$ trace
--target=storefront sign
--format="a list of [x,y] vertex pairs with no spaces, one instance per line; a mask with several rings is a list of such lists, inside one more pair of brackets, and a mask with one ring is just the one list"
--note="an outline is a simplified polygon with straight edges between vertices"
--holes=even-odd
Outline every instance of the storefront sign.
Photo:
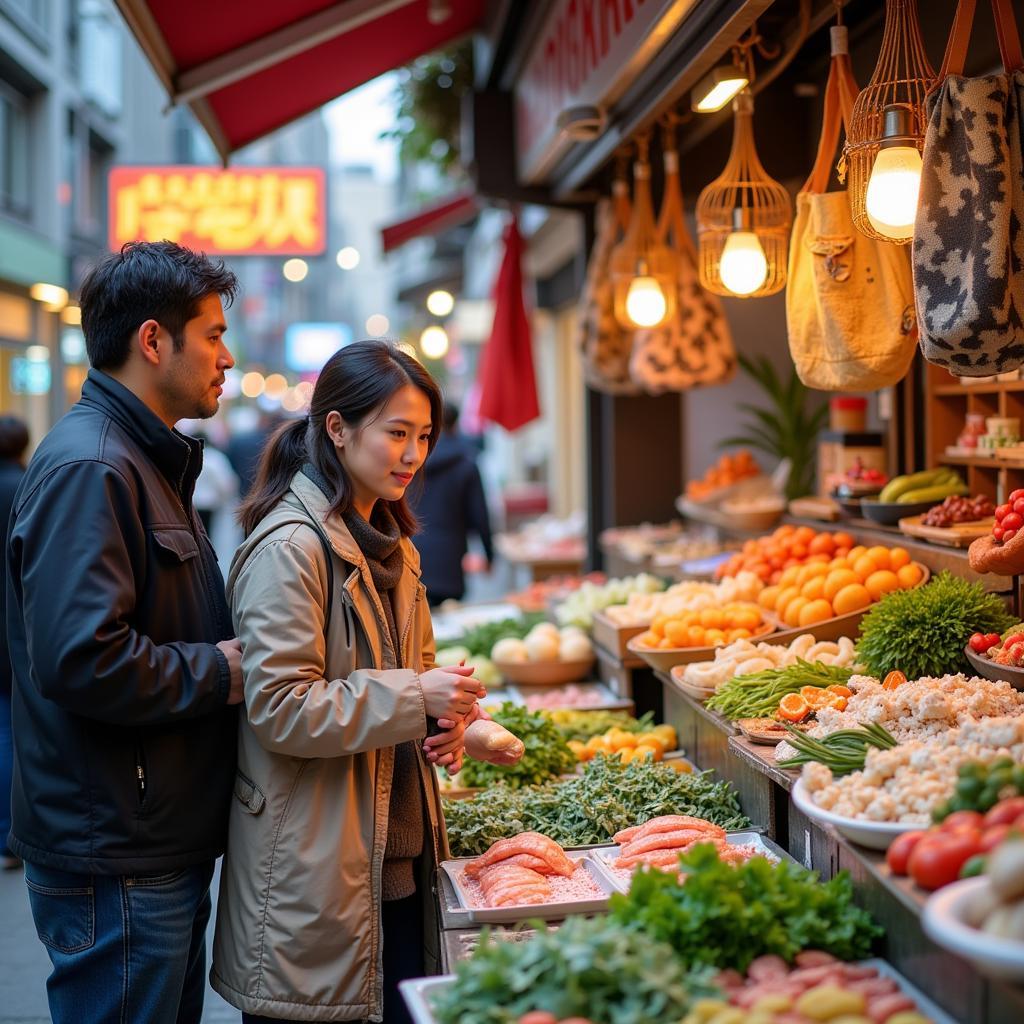
[[561,137],[557,121],[560,112],[576,106],[606,106],[619,97],[638,72],[696,5],[696,0],[558,0],[550,5],[551,10],[516,87],[516,117],[520,180],[535,183],[570,144]]
[[128,241],[166,239],[215,255],[280,255],[301,256],[322,254],[326,245],[324,170],[313,167],[239,167],[226,170],[204,167],[174,166],[170,167],[116,167],[110,172],[109,245],[115,251]]

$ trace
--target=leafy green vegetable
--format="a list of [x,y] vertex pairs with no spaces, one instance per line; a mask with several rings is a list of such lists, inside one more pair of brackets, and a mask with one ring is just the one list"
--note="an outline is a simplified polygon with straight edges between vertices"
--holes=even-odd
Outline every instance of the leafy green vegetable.
[[467,648],[473,657],[489,657],[494,644],[499,640],[510,637],[521,639],[537,624],[546,620],[544,613],[525,613],[520,617],[507,619],[496,622],[484,623],[469,630],[453,644],[447,646],[461,646]]
[[1000,633],[1015,623],[999,596],[985,592],[982,586],[944,571],[923,587],[891,592],[869,610],[861,621],[861,635],[857,649],[858,659],[870,675],[882,679],[890,670],[899,669],[909,680],[972,671],[963,650],[973,632]]
[[853,673],[852,668],[826,665],[820,662],[811,663],[799,658],[794,665],[734,677],[718,688],[714,696],[706,702],[706,706],[721,713],[731,719],[769,717],[777,711],[781,699],[788,694],[798,692],[804,686],[824,687],[846,684]]
[[654,712],[647,712],[639,720],[621,711],[589,710],[558,710],[542,712],[558,727],[566,741],[573,740],[584,742],[594,736],[602,735],[614,726],[632,734],[650,731],[654,726]]
[[713,772],[678,773],[671,767],[648,761],[634,761],[626,765],[598,754],[579,777],[516,790],[500,784],[472,799],[443,802],[451,853],[456,857],[480,855],[499,839],[530,830],[539,831],[566,847],[607,842],[617,831],[664,814],[687,814],[698,816],[729,829],[747,828],[750,823],[740,810],[736,792],[728,781],[712,781]]
[[846,871],[823,883],[815,873],[787,860],[774,864],[760,856],[733,867],[722,862],[711,844],[700,844],[680,858],[687,878],[680,884],[676,873],[649,870],[635,874],[628,896],[612,894],[610,914],[615,921],[636,926],[651,937],[669,943],[686,965],[706,964],[745,971],[754,957],[775,953],[790,962],[801,949],[821,949],[847,961],[869,956],[873,939],[884,934],[865,911],[852,904],[853,886]]
[[460,785],[471,787],[488,786],[501,782],[513,788],[542,783],[554,777],[571,772],[575,769],[577,760],[559,729],[550,719],[540,712],[532,713],[524,707],[505,702],[498,710],[492,712],[492,718],[522,740],[525,746],[523,757],[515,765],[504,767],[470,759],[466,760],[459,781]]
[[542,930],[526,941],[503,941],[486,934],[472,956],[456,965],[456,979],[433,999],[433,1013],[439,1024],[514,1024],[523,1013],[546,1009],[560,1019],[576,1016],[619,1024],[675,1024],[684,1016],[693,997],[718,993],[710,984],[711,970],[688,973],[670,946],[603,918],[569,918],[559,930]]

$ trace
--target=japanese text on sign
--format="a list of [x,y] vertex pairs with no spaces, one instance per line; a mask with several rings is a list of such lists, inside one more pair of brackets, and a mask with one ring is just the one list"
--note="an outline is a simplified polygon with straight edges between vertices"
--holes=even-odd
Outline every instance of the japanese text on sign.
[[318,255],[325,249],[325,203],[324,172],[318,168],[238,168],[225,170],[199,167],[115,167],[110,173],[109,245],[114,251],[130,240],[158,241],[166,239],[213,255]]

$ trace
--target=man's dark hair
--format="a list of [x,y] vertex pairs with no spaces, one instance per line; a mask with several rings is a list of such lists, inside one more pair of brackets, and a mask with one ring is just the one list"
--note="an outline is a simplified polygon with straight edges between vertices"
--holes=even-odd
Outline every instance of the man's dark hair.
[[81,319],[90,365],[100,370],[121,368],[128,359],[132,336],[147,319],[156,320],[172,336],[175,352],[184,348],[184,325],[198,314],[201,300],[215,293],[229,306],[238,288],[237,277],[220,261],[212,261],[204,255],[168,241],[127,243],[119,252],[108,255],[91,269],[80,288]]
[[451,432],[455,429],[459,419],[460,411],[457,405],[450,402],[446,401],[443,408],[443,427],[446,432]]
[[29,444],[29,433],[25,422],[16,416],[4,415],[0,417],[0,460],[17,460],[21,458]]

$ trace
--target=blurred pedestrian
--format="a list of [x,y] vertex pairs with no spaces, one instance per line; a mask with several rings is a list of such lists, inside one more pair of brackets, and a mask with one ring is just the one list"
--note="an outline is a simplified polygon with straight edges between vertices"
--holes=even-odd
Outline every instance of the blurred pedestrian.
[[258,466],[264,449],[273,433],[282,422],[280,417],[273,416],[261,411],[256,426],[250,430],[242,431],[232,435],[226,447],[226,454],[239,480],[239,494],[243,500],[250,492],[255,481]]
[[239,497],[239,480],[226,454],[202,431],[198,435],[204,440],[202,469],[196,481],[194,495],[194,504],[214,550],[223,564],[228,564],[241,539],[241,533],[235,518]]
[[[0,582],[0,840],[2,867],[6,870],[18,868],[22,863],[7,847],[7,836],[10,829],[10,799],[12,779],[11,692],[11,666],[6,631],[3,625],[6,607],[6,564],[3,578]],[[24,473],[23,457],[29,443],[29,434],[26,424],[14,415],[0,416],[0,529],[3,533],[5,551],[8,534],[9,522],[16,492]]]
[[422,481],[411,493],[412,504],[421,528],[414,541],[421,557],[422,577],[430,606],[434,607],[449,599],[462,600],[466,588],[463,561],[468,549],[469,534],[476,533],[483,548],[488,572],[493,561],[493,547],[489,513],[480,474],[476,462],[476,448],[457,431],[459,409],[446,401],[444,408],[444,429],[422,472]]
[[15,499],[7,552],[10,578],[7,626],[13,677],[14,780],[9,848],[23,860],[35,926],[54,967],[46,985],[53,1022],[129,1021],[133,1024],[199,1024],[205,987],[205,930],[210,911],[209,885],[216,857],[223,851],[235,773],[236,705],[242,699],[240,645],[233,635],[220,572],[193,506],[192,493],[203,460],[201,443],[173,428],[181,418],[214,416],[231,355],[225,345],[222,299],[232,299],[238,282],[225,266],[169,242],[130,244],[96,264],[81,287],[82,325],[91,366],[78,403],[54,427],[35,452]]
[[[487,750],[463,728],[481,712],[477,701],[484,693],[469,666],[435,667],[431,618],[420,596],[416,552],[408,538],[416,526],[404,496],[439,432],[441,401],[437,385],[419,362],[384,341],[365,341],[346,346],[329,359],[316,381],[309,415],[279,429],[264,452],[255,489],[240,510],[247,537],[231,565],[227,591],[243,649],[246,703],[240,730],[238,782],[222,879],[210,983],[229,1003],[243,1010],[243,1022],[383,1020],[390,1024],[410,1021],[396,982],[436,971],[439,951],[434,877],[447,848],[434,763],[455,768],[464,753],[506,765],[515,755]],[[428,716],[444,731],[428,737]]]

